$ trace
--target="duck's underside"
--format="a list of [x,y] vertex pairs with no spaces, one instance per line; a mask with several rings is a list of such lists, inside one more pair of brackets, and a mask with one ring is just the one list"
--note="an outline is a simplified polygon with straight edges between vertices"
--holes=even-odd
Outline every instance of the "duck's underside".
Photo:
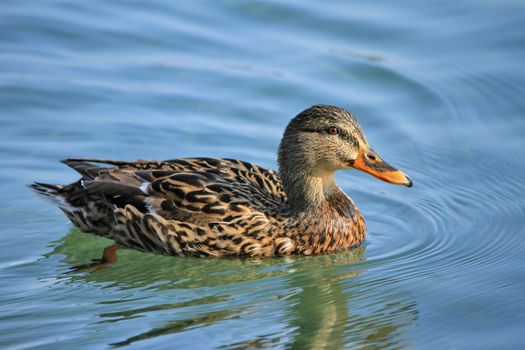
[[[36,183],[30,185],[38,194],[59,207],[75,225],[84,231],[112,239],[120,246],[171,255],[216,256],[269,256],[299,253],[310,254],[337,250],[359,244],[362,238],[358,240],[349,235],[314,235],[297,233],[301,223],[290,219],[286,197],[277,173],[239,160],[208,158],[192,158],[166,161],[140,161],[130,162],[96,159],[69,159],[62,161],[83,176],[79,181],[65,186]],[[356,227],[361,226],[364,237],[364,222],[359,214],[355,219]]]

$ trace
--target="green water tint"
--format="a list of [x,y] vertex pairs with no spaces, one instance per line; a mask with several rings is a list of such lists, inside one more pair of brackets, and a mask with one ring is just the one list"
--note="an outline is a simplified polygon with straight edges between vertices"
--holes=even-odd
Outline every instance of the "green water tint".
[[[261,311],[267,308],[270,313],[282,312],[288,328],[284,342],[282,335],[270,333],[235,343],[227,344],[222,348],[237,349],[283,345],[292,348],[339,348],[345,344],[352,343],[361,346],[379,347],[407,345],[411,342],[403,336],[418,317],[415,302],[408,302],[405,297],[398,300],[376,300],[365,313],[352,311],[352,300],[361,289],[359,277],[366,270],[365,247],[337,254],[312,257],[294,257],[263,259],[207,259],[168,257],[127,250],[119,252],[119,261],[104,270],[87,269],[80,271],[73,270],[76,266],[84,264],[100,254],[103,248],[112,241],[96,238],[75,229],[57,242],[52,252],[45,254],[47,258],[60,257],[59,271],[64,271],[57,277],[65,284],[96,284],[102,287],[120,290],[138,290],[149,293],[184,290],[191,291],[196,290],[202,296],[170,303],[152,304],[149,295],[142,300],[147,306],[98,314],[101,320],[97,322],[111,324],[148,316],[155,313],[173,314],[173,320],[165,321],[161,325],[111,344],[116,347],[124,346],[143,340],[181,332],[231,320],[242,320],[245,315]],[[140,304],[142,299],[102,301],[100,305],[115,305]],[[192,316],[181,319],[175,316],[182,310]],[[244,293],[250,294],[250,300],[241,300]],[[281,287],[272,289],[277,283]],[[262,301],[256,294],[262,294]],[[264,314],[257,316],[264,319]],[[212,293],[206,292],[212,288]]]

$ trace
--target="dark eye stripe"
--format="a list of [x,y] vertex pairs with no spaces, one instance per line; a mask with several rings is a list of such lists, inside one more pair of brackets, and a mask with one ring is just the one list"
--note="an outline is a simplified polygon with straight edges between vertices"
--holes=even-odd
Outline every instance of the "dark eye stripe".
[[309,132],[315,132],[319,133],[325,130],[323,129],[307,128],[302,128],[297,130],[300,130],[298,131]]
[[[359,143],[357,139],[344,131],[340,129],[339,128],[339,132],[337,136],[338,136],[346,141],[350,142],[355,148],[359,148]],[[326,132],[326,128],[300,128],[302,129],[297,129],[304,132],[321,133]]]

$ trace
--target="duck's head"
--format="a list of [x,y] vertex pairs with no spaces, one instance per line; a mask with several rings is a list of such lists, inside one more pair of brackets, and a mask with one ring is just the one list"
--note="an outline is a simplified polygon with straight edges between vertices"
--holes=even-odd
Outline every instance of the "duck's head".
[[343,109],[335,106],[315,105],[303,111],[290,121],[284,133],[279,149],[279,168],[285,189],[290,189],[296,186],[295,182],[301,177],[320,178],[326,191],[331,185],[336,186],[332,176],[336,170],[353,168],[363,171],[387,182],[412,187],[412,182],[406,174],[385,162],[369,145],[357,121],[350,113]]

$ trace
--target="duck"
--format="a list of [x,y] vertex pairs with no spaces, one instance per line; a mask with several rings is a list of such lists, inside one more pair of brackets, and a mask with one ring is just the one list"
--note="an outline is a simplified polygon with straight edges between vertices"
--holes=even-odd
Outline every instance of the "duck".
[[358,169],[386,182],[411,187],[412,182],[408,175],[385,162],[369,145],[357,120],[351,113],[341,107],[326,105],[315,105],[302,111],[291,120],[286,127],[278,149],[278,172],[248,162],[226,158],[183,158],[161,161],[145,160],[127,161],[93,158],[72,158],[61,161],[81,175],[79,180],[67,185],[57,185],[35,182],[29,186],[39,196],[57,206],[77,228],[85,232],[111,239],[115,242],[104,251],[103,260],[114,260],[116,250],[122,248],[175,256],[216,257],[263,257],[326,254],[358,247],[366,237],[366,225],[363,216],[353,201],[336,183],[335,174],[337,170]]

